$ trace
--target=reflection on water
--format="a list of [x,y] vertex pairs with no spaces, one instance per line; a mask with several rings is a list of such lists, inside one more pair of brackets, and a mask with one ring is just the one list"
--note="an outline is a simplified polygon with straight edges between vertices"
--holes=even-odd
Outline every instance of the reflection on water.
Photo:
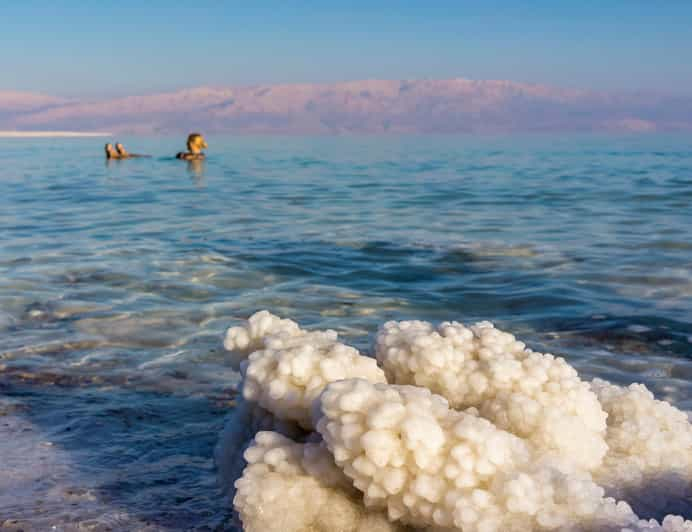
[[198,183],[201,183],[204,177],[205,167],[205,160],[190,160],[186,161],[189,175]]
[[337,328],[348,341],[366,350],[376,326],[391,318],[494,320],[541,350],[563,353],[587,376],[599,375],[619,382],[644,381],[661,396],[692,410],[692,237],[692,151],[683,139],[657,137],[490,139],[404,137],[380,139],[217,138],[207,161],[180,161],[167,157],[175,140],[136,139],[128,143],[160,158],[103,162],[100,146],[89,139],[3,140],[0,149],[0,425],[0,526],[38,530],[56,528],[175,530],[227,528],[228,507],[217,491],[211,453],[224,414],[232,407],[238,376],[229,368],[220,344],[227,325],[263,307],[312,327]]

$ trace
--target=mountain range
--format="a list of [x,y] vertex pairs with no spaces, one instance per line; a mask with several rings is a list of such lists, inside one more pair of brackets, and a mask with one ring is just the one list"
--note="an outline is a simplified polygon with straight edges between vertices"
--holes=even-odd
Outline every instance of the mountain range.
[[0,129],[19,131],[47,130],[102,131],[143,134],[183,133],[193,130],[216,133],[344,134],[351,133],[485,133],[583,131],[643,132],[652,131],[692,131],[692,96],[677,96],[637,92],[604,92],[492,80],[449,79],[404,81],[368,80],[321,84],[285,84],[242,87],[201,87],[154,94],[90,100],[12,91],[0,91]]

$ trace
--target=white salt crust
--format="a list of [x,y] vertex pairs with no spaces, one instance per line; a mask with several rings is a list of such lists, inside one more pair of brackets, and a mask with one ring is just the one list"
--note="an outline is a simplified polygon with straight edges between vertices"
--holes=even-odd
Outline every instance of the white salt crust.
[[254,346],[258,347],[240,365],[243,381],[242,394],[247,401],[256,403],[273,413],[277,418],[296,422],[306,429],[313,429],[310,414],[311,405],[328,383],[343,379],[360,377],[376,382],[385,382],[384,373],[373,358],[363,356],[354,348],[338,342],[336,331],[323,331],[311,332],[305,331],[289,320],[282,320],[268,313],[261,312],[252,316],[245,327],[230,329],[226,337],[226,345]]
[[271,335],[277,335],[282,334],[290,336],[298,333],[300,328],[297,323],[289,319],[282,319],[264,310],[254,314],[242,325],[229,328],[226,333],[224,340],[224,347],[232,354],[231,363],[237,370],[241,363],[251,353],[262,348],[264,344],[264,340]]
[[[330,384],[320,399],[321,417],[317,426],[337,464],[363,493],[365,506],[386,509],[390,519],[398,520],[421,527],[431,524],[473,532],[572,529],[597,515],[603,506],[613,505],[614,501],[604,499],[603,489],[596,485],[587,473],[560,469],[561,465],[543,461],[526,441],[498,428],[489,421],[471,414],[450,409],[446,400],[424,388],[370,383],[363,380],[354,379]],[[628,506],[623,505],[616,514],[623,525],[635,519]]]
[[607,449],[605,442],[606,415],[588,384],[580,380],[576,371],[564,359],[532,351],[510,334],[498,330],[488,321],[468,327],[456,322],[445,322],[435,329],[430,323],[418,321],[387,322],[378,332],[375,349],[377,360],[385,370],[388,382],[398,384],[410,384],[425,387],[445,397],[456,410],[476,406],[482,415],[502,428],[531,441],[546,452],[554,452],[584,468],[593,469],[599,466]]
[[595,473],[595,478],[612,496],[627,499],[637,511],[644,511],[651,515],[658,515],[662,512],[679,512],[690,506],[692,499],[692,427],[686,414],[664,401],[656,400],[651,392],[642,384],[633,384],[627,387],[621,387],[596,378],[591,385],[603,408],[608,414],[606,440],[608,447],[603,466]]
[[[601,381],[585,384],[563,359],[532,352],[511,336],[484,322],[468,328],[458,323],[446,323],[436,328],[424,322],[388,322],[379,332],[375,350],[391,384],[385,383],[382,371],[364,363],[358,351],[338,343],[334,331],[310,333],[293,323],[262,312],[249,319],[242,342],[227,341],[225,345],[240,346],[240,358],[255,350],[243,364],[245,397],[249,404],[259,404],[272,414],[245,405],[246,436],[259,424],[251,419],[259,413],[268,429],[279,422],[271,416],[300,423],[306,429],[318,428],[303,444],[276,434],[254,444],[258,449],[279,448],[281,459],[266,463],[264,451],[247,452],[248,465],[236,486],[235,506],[246,530],[390,530],[390,522],[432,532],[455,531],[473,532],[551,530],[588,532],[633,531],[692,532],[692,522],[656,511],[675,507],[671,500],[682,496],[681,512],[689,513],[689,480],[692,469],[691,426],[686,414],[655,398],[640,384],[625,389]],[[372,522],[356,517],[327,522],[330,505],[345,509],[334,516],[368,515]],[[640,519],[626,502],[612,498],[632,500],[642,515],[662,517],[662,522]],[[324,372],[321,363],[335,359],[338,370]],[[226,465],[221,474],[235,479],[239,473]],[[226,440],[232,443],[235,429],[226,428]],[[227,462],[239,461],[231,450]],[[285,428],[300,432],[291,422]],[[254,363],[257,373],[248,372]]]
[[259,431],[272,431],[283,435],[294,440],[305,440],[306,434],[297,424],[279,420],[270,413],[254,403],[250,403],[240,398],[231,412],[226,418],[223,430],[214,451],[214,457],[223,494],[234,496],[234,481],[240,477],[246,464],[243,457],[245,450]]
[[234,504],[246,532],[388,532],[403,531],[404,527],[400,524],[389,522],[383,514],[365,509],[357,494],[343,474],[334,464],[332,457],[321,443],[296,443],[276,432],[259,432],[251,446],[245,451],[246,467],[236,485]]

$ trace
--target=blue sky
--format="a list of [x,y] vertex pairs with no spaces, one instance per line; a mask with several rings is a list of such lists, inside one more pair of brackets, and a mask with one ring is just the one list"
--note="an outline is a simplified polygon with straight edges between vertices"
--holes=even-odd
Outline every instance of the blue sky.
[[100,3],[68,0],[5,2],[0,13],[0,89],[35,91],[61,95],[93,97],[154,92],[203,85],[226,85],[291,82],[323,82],[358,79],[452,78],[505,79],[584,88],[646,90],[679,93],[692,92],[692,0],[640,1],[636,0],[440,1],[397,2],[356,0],[347,2],[197,0],[188,3],[153,0],[124,0]]

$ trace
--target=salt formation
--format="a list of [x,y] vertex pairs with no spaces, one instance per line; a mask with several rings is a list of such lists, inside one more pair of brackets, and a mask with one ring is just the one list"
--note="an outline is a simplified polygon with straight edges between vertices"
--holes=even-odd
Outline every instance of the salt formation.
[[[472,532],[573,528],[581,521],[592,518],[606,502],[602,490],[586,474],[566,474],[549,464],[542,464],[526,441],[498,428],[486,419],[449,409],[447,401],[424,388],[370,383],[353,379],[330,384],[320,399],[321,418],[316,428],[324,438],[337,463],[363,493],[366,507],[385,508],[390,518],[422,527],[430,524]],[[628,508],[623,508],[625,521],[630,516]]]
[[293,321],[280,319],[264,311],[252,316],[245,327],[230,329],[226,337],[226,346],[238,346],[246,352],[250,345],[256,348],[240,365],[243,381],[243,397],[248,401],[257,403],[280,419],[295,421],[306,429],[312,429],[310,410],[312,403],[328,383],[343,379],[360,377],[376,382],[385,382],[384,372],[378,367],[374,359],[361,355],[355,348],[338,343],[336,331],[324,331],[310,332],[300,329]]
[[[580,532],[692,532],[692,522],[656,511],[673,508],[669,499],[689,497],[692,475],[692,426],[684,413],[656,399],[640,384],[624,389],[601,381],[586,384],[563,359],[529,350],[524,344],[486,322],[467,327],[455,322],[434,326],[423,322],[388,322],[378,333],[375,352],[384,372],[354,349],[339,343],[335,331],[311,332],[263,311],[226,335],[226,346],[235,349],[242,362],[244,401],[237,415],[246,429],[229,422],[216,457],[222,474],[234,481],[239,475],[239,452],[257,429],[265,428],[245,454],[248,464],[236,485],[234,504],[246,530],[344,531],[393,530],[406,525],[433,532],[497,532],[558,530]],[[652,488],[664,504],[639,505],[639,495],[650,501]],[[647,517],[664,517],[661,523],[639,518],[629,505],[630,500]],[[690,513],[689,498],[685,504],[677,510]]]
[[264,310],[254,314],[242,325],[229,328],[224,338],[224,348],[236,357],[231,359],[234,367],[238,369],[242,361],[251,353],[263,347],[265,338],[271,335],[289,335],[297,334],[300,328],[297,323],[289,319],[282,319]]
[[643,384],[633,384],[628,387],[618,386],[596,378],[591,386],[608,415],[608,426],[606,438],[608,449],[603,466],[596,476],[598,481],[614,496],[627,498],[637,510],[652,513],[664,511],[681,511],[673,503],[682,499],[692,502],[692,427],[686,414],[666,402],[656,400],[653,395]]
[[250,403],[240,398],[227,418],[222,432],[215,450],[215,460],[221,482],[221,487],[225,494],[234,495],[233,483],[240,476],[245,466],[243,455],[245,450],[256,434],[261,431],[271,431],[278,433],[294,440],[304,440],[307,434],[295,423],[278,420],[270,413],[254,403]]
[[245,532],[297,532],[301,531],[322,532],[392,532],[405,530],[401,525],[389,522],[383,514],[367,510],[361,504],[357,493],[334,463],[332,457],[321,443],[297,443],[275,432],[258,432],[253,443],[245,452],[247,465],[241,477],[236,483],[237,492],[234,504],[241,518]]
[[445,397],[456,410],[476,406],[482,415],[504,429],[524,438],[528,438],[543,450],[555,452],[583,467],[593,469],[599,466],[607,448],[604,440],[606,415],[588,384],[580,380],[576,371],[564,359],[532,351],[510,334],[497,330],[490,322],[482,322],[468,328],[457,322],[444,322],[436,330],[430,323],[418,321],[387,322],[378,333],[376,343],[376,359],[384,367],[389,383],[421,385]]

